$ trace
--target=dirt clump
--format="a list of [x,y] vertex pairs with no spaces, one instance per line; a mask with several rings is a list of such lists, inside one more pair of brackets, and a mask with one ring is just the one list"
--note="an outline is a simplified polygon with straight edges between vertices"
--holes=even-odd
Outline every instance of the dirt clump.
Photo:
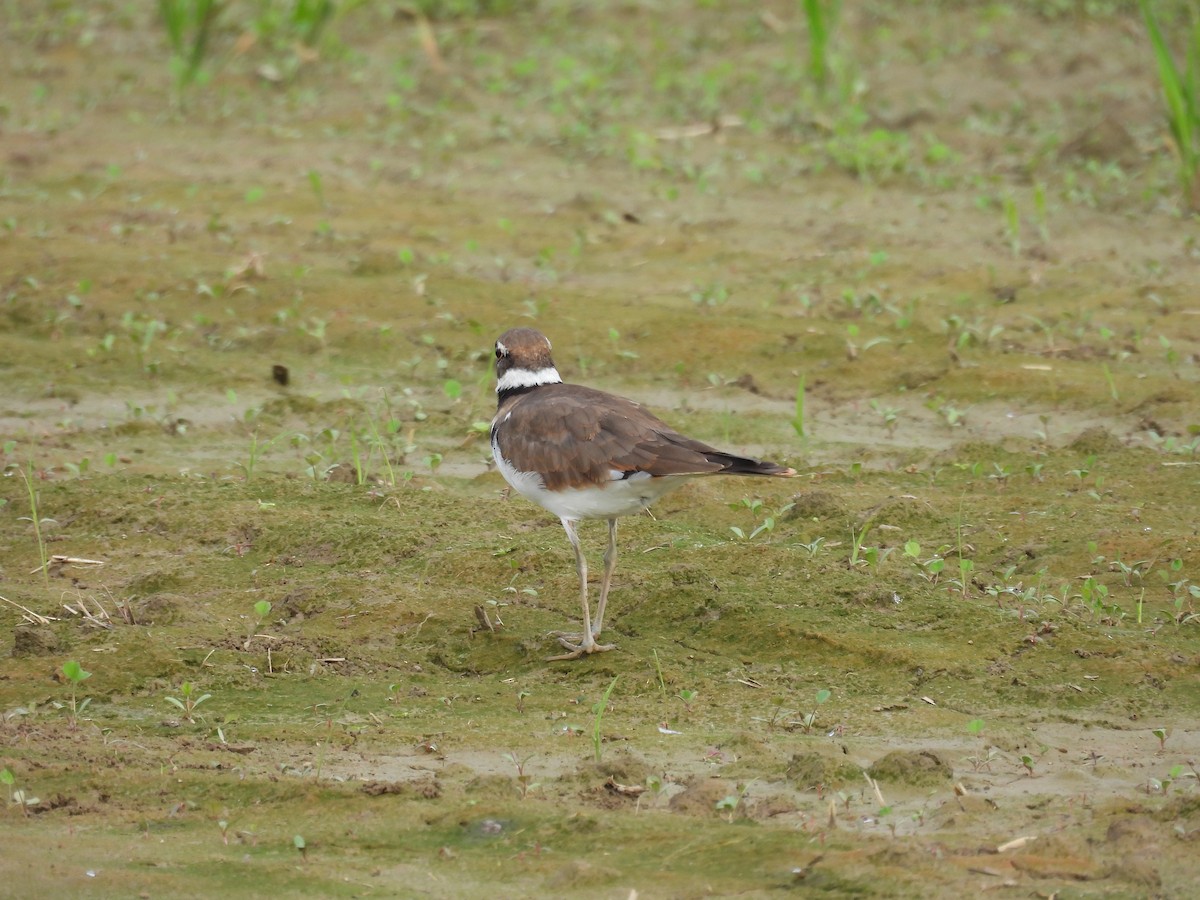
[[20,626],[14,629],[14,643],[11,656],[18,657],[30,657],[51,655],[60,652],[62,648],[62,643],[58,635],[53,629],[43,626]]
[[929,750],[897,750],[889,753],[873,764],[868,770],[871,777],[878,780],[918,786],[923,786],[940,784],[952,778],[954,770],[939,755]]

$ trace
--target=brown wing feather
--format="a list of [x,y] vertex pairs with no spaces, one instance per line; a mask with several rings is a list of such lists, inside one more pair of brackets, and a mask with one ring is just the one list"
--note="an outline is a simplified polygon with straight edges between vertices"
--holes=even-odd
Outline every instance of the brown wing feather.
[[548,490],[609,483],[612,471],[646,472],[654,476],[712,474],[716,473],[781,475],[793,473],[783,467],[722,453],[711,446],[679,434],[635,402],[578,385],[547,385],[515,398],[499,411],[498,419],[506,423],[498,437],[502,456],[520,470],[541,472]]

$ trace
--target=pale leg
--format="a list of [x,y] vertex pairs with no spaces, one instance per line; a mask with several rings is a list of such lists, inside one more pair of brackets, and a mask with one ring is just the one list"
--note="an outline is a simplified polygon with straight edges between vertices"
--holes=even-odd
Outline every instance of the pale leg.
[[608,545],[604,557],[605,568],[594,622],[592,626],[593,637],[597,637],[601,633],[606,605],[612,577],[617,561],[617,549],[616,540],[617,518],[609,518],[608,523]]
[[614,649],[614,645],[601,645],[596,642],[591,622],[587,580],[587,563],[575,527],[576,521],[562,517],[561,522],[575,553],[578,576],[580,580],[581,602],[583,621],[583,632],[582,639],[578,645],[574,644],[563,635],[559,635],[559,642],[571,652],[549,658],[549,660],[560,660],[573,659],[590,653],[607,651]]

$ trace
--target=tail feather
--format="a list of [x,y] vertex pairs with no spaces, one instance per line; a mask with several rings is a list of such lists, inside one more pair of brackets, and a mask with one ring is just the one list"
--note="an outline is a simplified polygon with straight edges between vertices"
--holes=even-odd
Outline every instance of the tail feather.
[[771,462],[715,451],[705,453],[705,457],[711,462],[722,467],[717,474],[746,475],[786,477],[792,477],[797,474],[794,469]]

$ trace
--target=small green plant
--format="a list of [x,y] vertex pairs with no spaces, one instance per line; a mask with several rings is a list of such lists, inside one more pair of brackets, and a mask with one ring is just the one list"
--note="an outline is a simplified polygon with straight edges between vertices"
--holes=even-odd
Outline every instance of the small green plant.
[[[656,774],[651,774],[646,777],[645,782],[645,786],[648,792],[656,799],[664,795],[668,785],[667,780]],[[640,810],[640,796],[638,802],[638,807]]]
[[598,765],[602,759],[602,734],[601,729],[603,717],[613,690],[620,676],[618,675],[613,678],[600,700],[592,708],[594,715],[592,734],[595,761]]
[[900,413],[899,409],[881,404],[877,399],[872,399],[870,403],[871,408],[880,416],[884,425],[887,430],[890,437],[894,437],[896,429],[898,426]]
[[72,728],[77,726],[78,715],[83,712],[91,702],[91,698],[86,698],[77,703],[77,691],[79,687],[92,673],[85,671],[77,660],[68,660],[62,667],[62,673],[71,685],[70,708],[70,719]]
[[963,533],[962,508],[961,501],[956,531],[957,536],[958,578],[950,582],[958,586],[961,596],[965,599],[968,595],[971,579],[970,577],[974,569],[974,562],[965,555],[969,546],[964,540]]
[[676,696],[684,705],[687,711],[691,713],[691,705],[692,703],[698,695],[697,691],[690,689],[681,689]]
[[806,380],[805,375],[801,374],[798,381],[795,397],[794,414],[791,424],[797,436],[801,438],[807,437],[805,422],[805,412]]
[[870,523],[868,520],[857,533],[851,528],[851,536],[852,540],[851,553],[849,559],[849,564],[851,568],[857,568],[863,563],[862,554],[863,542],[870,527]]
[[945,566],[945,561],[938,552],[927,559],[921,560],[921,545],[915,540],[906,541],[903,549],[904,555],[916,569],[920,576],[931,583],[936,584]]
[[803,0],[803,8],[808,28],[809,45],[808,64],[809,75],[820,94],[824,94],[829,84],[832,73],[830,45],[833,33],[837,24],[840,8],[840,0]]
[[206,77],[203,68],[215,22],[222,8],[221,0],[159,0],[159,13],[172,50],[170,66],[177,90],[181,92]]
[[660,693],[665,699],[666,693],[665,682],[660,660],[656,649],[652,649],[652,653],[654,662],[657,679],[660,689]]
[[728,795],[715,802],[715,810],[726,813],[726,821],[732,824],[739,809],[744,808],[744,803],[750,784],[736,784],[736,792]]
[[307,845],[303,836],[299,834],[295,834],[292,841],[294,847],[299,853],[301,857],[304,861],[307,861]]
[[1152,734],[1159,740],[1160,748],[1160,753],[1165,751],[1165,744],[1168,734],[1166,728],[1162,727],[1159,727],[1152,730]]
[[263,600],[255,601],[253,608],[254,612],[257,617],[251,627],[247,637],[243,645],[243,650],[249,650],[253,639],[265,619],[272,609],[272,605],[269,601]]
[[824,536],[817,536],[812,542],[806,543],[800,542],[797,545],[808,553],[810,559],[815,559],[825,541]]
[[717,281],[704,286],[696,285],[691,294],[691,301],[702,311],[710,310],[727,302],[730,296],[729,290],[722,284]]
[[1003,211],[1005,219],[1005,233],[1008,244],[1013,257],[1019,257],[1021,252],[1021,225],[1020,216],[1015,199],[1007,195],[1003,200]]
[[[982,768],[991,771],[991,763],[999,757],[999,752],[994,746],[985,746],[981,748],[984,752],[966,757],[967,761],[971,763],[973,770],[978,773]],[[967,723],[967,732],[973,736],[980,736],[984,728],[984,720],[979,717]]]
[[16,804],[21,807],[23,815],[29,816],[28,808],[40,804],[40,799],[31,795],[24,789],[16,787],[16,778],[11,770],[6,767],[0,770],[0,784],[4,784],[8,791],[8,801],[10,805]]
[[1164,796],[1168,793],[1172,785],[1177,781],[1183,778],[1197,778],[1195,770],[1191,772],[1185,772],[1183,764],[1177,764],[1170,769],[1165,777],[1161,780],[1152,776],[1149,778],[1148,785],[1150,792],[1155,793],[1161,792]]
[[185,719],[189,722],[195,723],[196,709],[212,697],[210,693],[198,694],[194,684],[185,681],[180,686],[180,697],[167,696],[165,700],[180,709],[184,714]]
[[40,568],[45,586],[49,588],[49,568],[45,542],[41,530],[41,518],[39,512],[39,493],[34,486],[34,473],[32,461],[27,461],[26,466],[18,469],[25,484],[27,496],[31,514],[30,519],[32,523],[39,556]]
[[815,705],[812,711],[801,718],[800,723],[806,733],[811,731],[815,724],[819,707],[825,704],[831,698],[831,691],[828,689],[820,689],[815,696]]
[[526,799],[530,791],[540,788],[540,783],[534,782],[531,775],[526,772],[525,767],[531,757],[521,758],[514,752],[504,754],[505,759],[513,764],[517,773],[516,779],[520,799]]
[[237,463],[238,467],[242,468],[247,482],[252,479],[256,468],[262,457],[272,446],[282,439],[292,436],[288,434],[281,434],[272,439],[260,442],[257,429],[252,434],[247,463]]
[[1103,363],[1102,368],[1109,390],[1110,396],[1114,403],[1119,403],[1119,392],[1113,375],[1107,363]]
[[1179,176],[1186,203],[1193,210],[1200,209],[1200,192],[1197,188],[1200,177],[1200,18],[1193,10],[1191,26],[1186,31],[1184,38],[1186,63],[1182,68],[1177,65],[1157,20],[1151,0],[1138,0],[1157,64],[1169,128],[1178,153]]
[[[747,534],[743,529],[737,526],[731,526],[730,530],[739,540],[752,541],[761,534],[770,534],[775,526],[775,517],[767,515]],[[756,521],[763,504],[760,499],[743,498],[740,504],[734,504],[732,508],[744,507],[750,510]]]
[[1089,576],[1084,579],[1080,593],[1082,601],[1092,610],[1093,616],[1099,618],[1105,613],[1109,590],[1107,586],[1099,582],[1093,576]]
[[778,696],[771,699],[772,712],[769,718],[765,719],[756,716],[756,721],[765,721],[768,729],[774,729],[777,725],[786,720],[789,716],[793,715],[795,711],[787,709],[785,698]]

